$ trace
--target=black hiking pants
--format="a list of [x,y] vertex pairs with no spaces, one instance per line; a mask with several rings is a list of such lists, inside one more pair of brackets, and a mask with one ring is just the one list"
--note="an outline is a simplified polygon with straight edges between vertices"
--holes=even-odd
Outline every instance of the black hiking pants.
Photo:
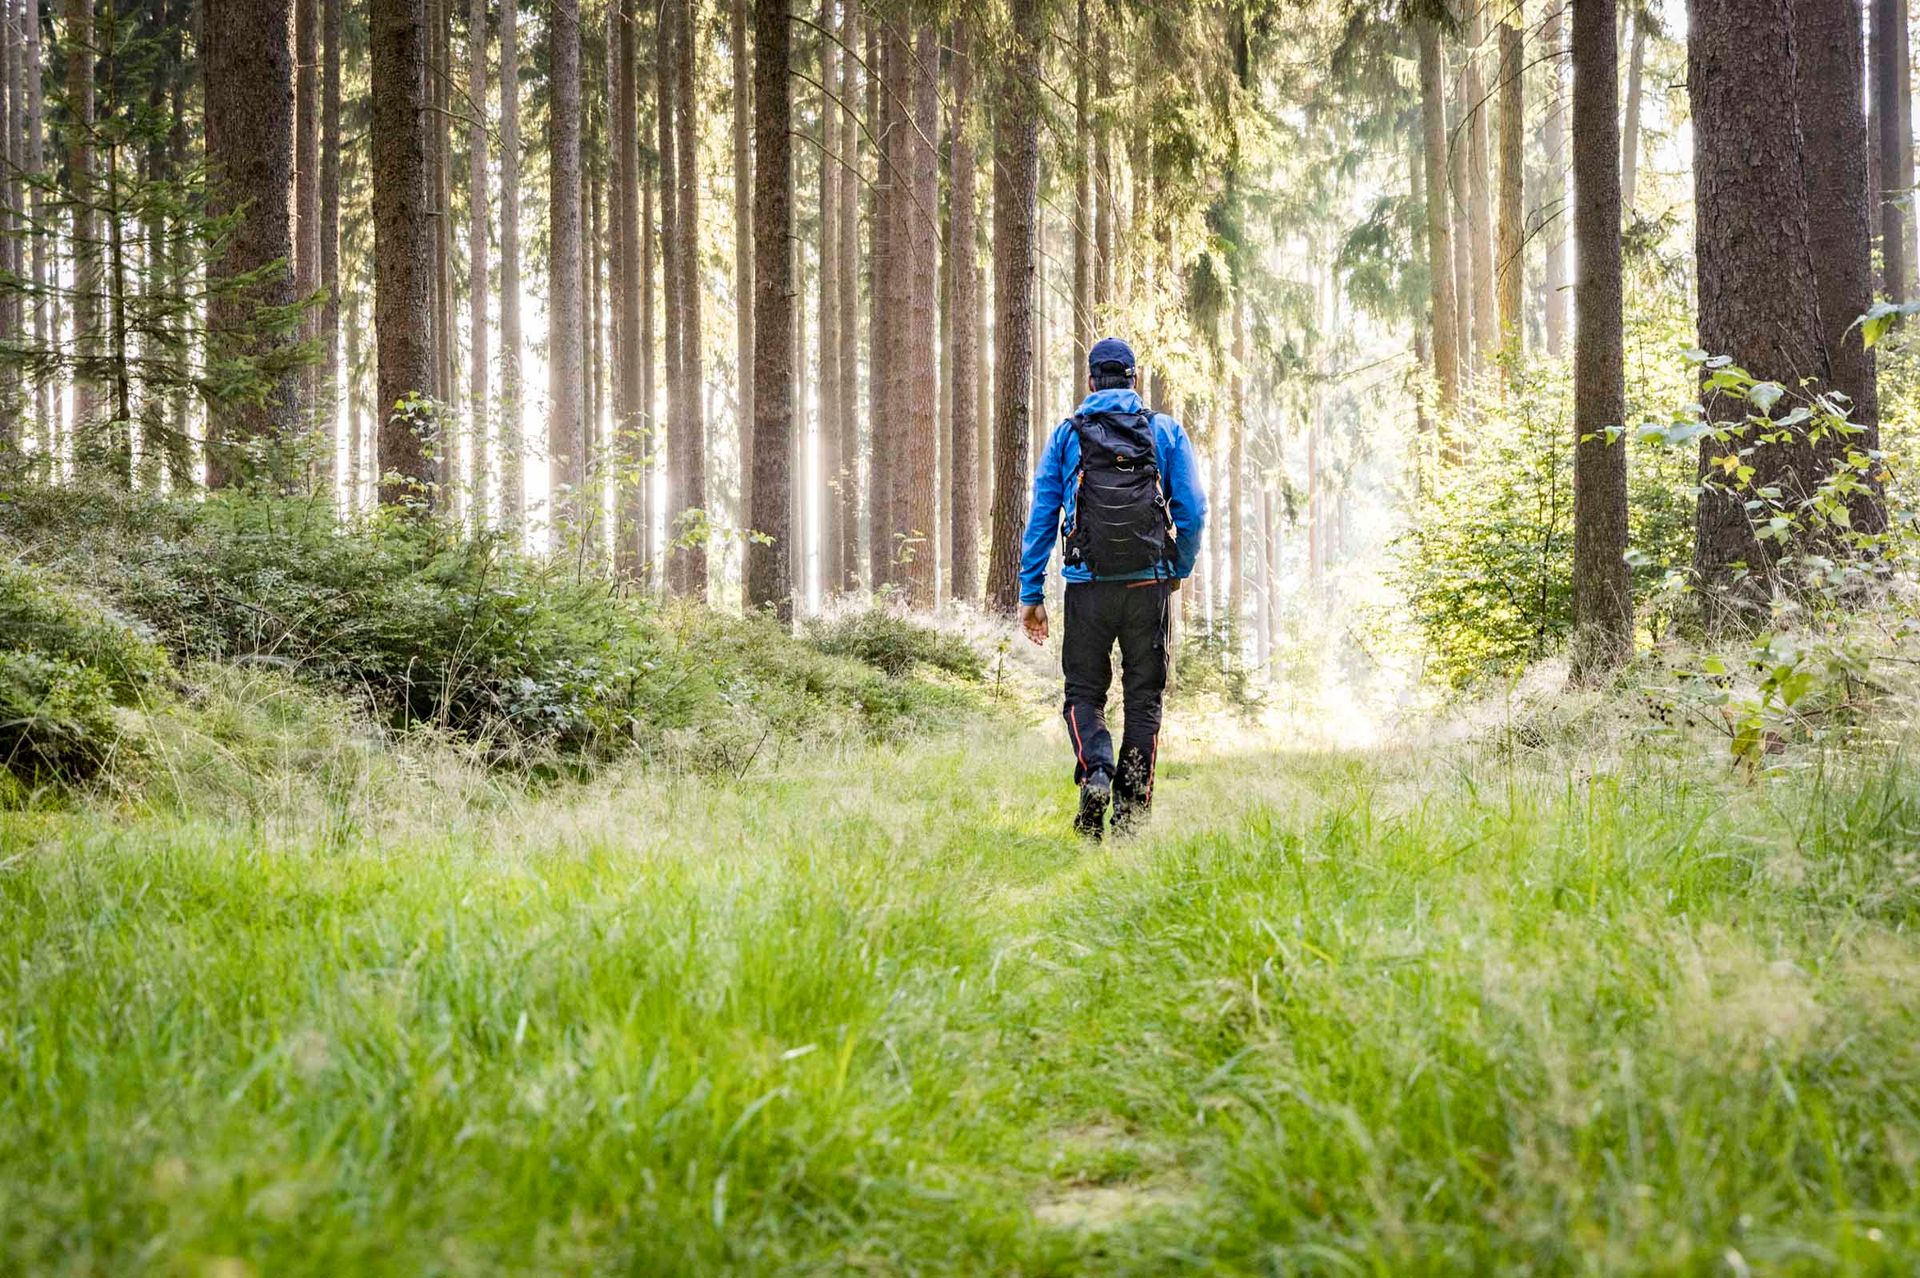
[[[1131,582],[1069,582],[1065,589],[1063,653],[1065,692],[1064,715],[1076,756],[1075,784],[1094,771],[1104,771],[1112,778],[1117,800],[1142,807],[1150,803],[1167,674],[1171,583],[1163,581]],[[1124,725],[1117,765],[1104,711],[1112,679],[1112,652],[1117,642],[1121,654]]]

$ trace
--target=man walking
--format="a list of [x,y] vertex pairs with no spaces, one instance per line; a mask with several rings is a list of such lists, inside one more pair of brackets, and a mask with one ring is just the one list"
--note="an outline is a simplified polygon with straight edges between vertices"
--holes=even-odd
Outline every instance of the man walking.
[[[1065,718],[1075,752],[1080,801],[1074,828],[1088,839],[1101,839],[1111,805],[1113,830],[1120,835],[1137,827],[1149,811],[1169,654],[1171,594],[1193,569],[1207,512],[1191,444],[1176,419],[1147,409],[1135,389],[1135,358],[1127,343],[1104,337],[1089,351],[1089,393],[1073,416],[1055,427],[1038,464],[1021,565],[1021,623],[1036,645],[1049,637],[1044,592],[1047,564],[1056,539],[1061,540],[1065,589],[1065,629],[1062,648]],[[1121,650],[1124,727],[1117,764],[1105,717],[1115,643]]]

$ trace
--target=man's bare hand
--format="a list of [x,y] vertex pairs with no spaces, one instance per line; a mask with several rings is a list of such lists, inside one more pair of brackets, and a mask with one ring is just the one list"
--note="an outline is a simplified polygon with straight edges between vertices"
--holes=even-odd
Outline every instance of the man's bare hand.
[[1021,605],[1019,612],[1020,623],[1029,640],[1038,646],[1046,642],[1049,632],[1047,615],[1044,604]]

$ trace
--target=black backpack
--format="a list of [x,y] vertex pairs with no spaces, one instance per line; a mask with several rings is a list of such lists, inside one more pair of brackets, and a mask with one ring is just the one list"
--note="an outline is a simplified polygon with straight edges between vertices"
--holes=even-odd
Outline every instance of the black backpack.
[[1098,578],[1142,572],[1172,558],[1171,516],[1160,481],[1150,414],[1101,412],[1072,418],[1082,451],[1072,520],[1064,540],[1063,563],[1087,567]]

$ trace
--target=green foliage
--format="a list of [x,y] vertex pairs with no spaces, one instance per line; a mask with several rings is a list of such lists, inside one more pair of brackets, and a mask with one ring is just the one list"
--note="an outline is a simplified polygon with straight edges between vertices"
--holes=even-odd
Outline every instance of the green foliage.
[[963,639],[888,610],[873,608],[809,622],[803,636],[809,644],[822,653],[856,659],[891,676],[903,676],[918,666],[930,667],[972,682],[984,678],[985,668],[980,654]]
[[[1394,574],[1428,654],[1430,675],[1456,689],[1508,673],[1556,651],[1572,627],[1573,446],[1570,380],[1566,368],[1538,362],[1519,369],[1512,392],[1503,400],[1495,387],[1470,401],[1449,428],[1457,440],[1462,460],[1442,468],[1416,502],[1411,525],[1396,543]],[[1689,557],[1693,529],[1692,462],[1666,448],[1636,448],[1629,466],[1629,519],[1633,586],[1642,624],[1657,633],[1667,621],[1666,568]]]
[[137,742],[115,710],[163,694],[170,667],[162,651],[120,619],[37,569],[21,564],[0,561],[0,806],[15,806],[39,786],[69,786],[94,780],[119,753],[137,753]]
[[[605,578],[510,553],[496,540],[466,538],[433,521],[382,517],[343,527],[324,504],[235,495],[189,504],[69,490],[22,488],[0,503],[0,534],[76,579],[90,580],[185,662],[264,663],[363,703],[394,730],[431,729],[483,744],[498,757],[565,756],[598,760],[636,748],[702,766],[738,768],[771,736],[832,738],[889,733],[951,716],[969,702],[963,693],[817,652],[795,642],[768,619],[733,619],[628,596]],[[951,666],[962,660],[947,649],[927,649]]]

